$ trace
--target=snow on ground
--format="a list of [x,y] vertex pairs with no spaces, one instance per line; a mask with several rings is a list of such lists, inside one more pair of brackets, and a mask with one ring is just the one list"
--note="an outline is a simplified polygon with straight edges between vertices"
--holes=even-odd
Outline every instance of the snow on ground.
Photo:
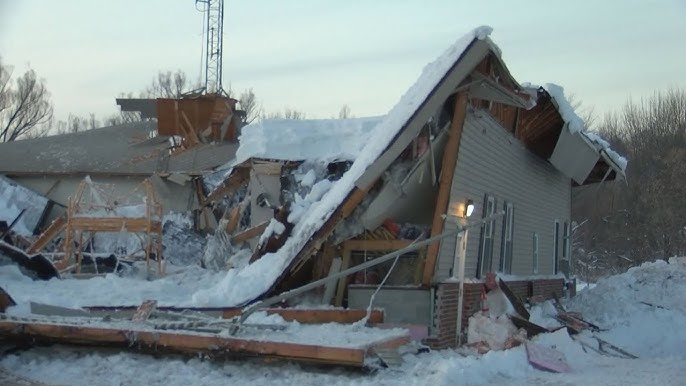
[[[595,288],[586,289],[564,305],[570,310],[583,311],[583,317],[609,330],[597,335],[637,355],[640,359],[626,359],[604,356],[592,351],[587,352],[563,330],[534,338],[536,343],[555,348],[564,353],[571,368],[571,373],[557,374],[537,370],[528,364],[523,346],[504,351],[493,351],[483,355],[470,355],[453,350],[441,350],[420,354],[408,353],[403,356],[405,363],[399,367],[369,373],[334,367],[321,367],[288,363],[265,363],[254,360],[212,361],[196,357],[152,356],[101,349],[56,347],[30,349],[4,354],[0,360],[0,366],[26,377],[51,384],[90,385],[218,385],[222,384],[329,385],[484,385],[497,384],[522,385],[686,385],[686,328],[686,308],[684,302],[686,290],[686,258],[673,258],[669,262],[659,261],[631,269],[627,273],[599,280]],[[549,302],[531,310],[534,321],[546,324],[553,312]],[[249,321],[255,323],[284,323],[274,317],[259,314]],[[333,334],[336,329],[329,326],[320,326],[315,335]],[[298,339],[298,326],[291,327],[292,339]],[[0,278],[3,283],[8,279],[7,271],[0,271]],[[25,288],[34,295],[39,289]],[[337,328],[352,328],[338,324]],[[21,298],[27,294],[15,294]]]

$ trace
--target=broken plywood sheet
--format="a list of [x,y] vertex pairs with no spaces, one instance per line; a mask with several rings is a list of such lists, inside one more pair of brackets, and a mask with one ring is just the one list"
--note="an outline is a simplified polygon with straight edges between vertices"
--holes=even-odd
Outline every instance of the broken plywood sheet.
[[145,322],[156,309],[157,305],[157,300],[145,300],[137,309],[131,319],[134,322]]
[[409,342],[406,330],[384,330],[329,324],[313,326],[289,325],[284,329],[273,331],[251,328],[245,324],[235,336],[229,336],[225,331],[214,333],[183,330],[159,330],[147,324],[139,324],[128,321],[118,321],[104,322],[96,318],[15,318],[4,316],[0,320],[0,337],[9,341],[54,343],[120,347],[124,348],[193,354],[201,353],[216,356],[260,356],[309,362],[363,367],[368,356],[373,355],[374,350],[396,348]]

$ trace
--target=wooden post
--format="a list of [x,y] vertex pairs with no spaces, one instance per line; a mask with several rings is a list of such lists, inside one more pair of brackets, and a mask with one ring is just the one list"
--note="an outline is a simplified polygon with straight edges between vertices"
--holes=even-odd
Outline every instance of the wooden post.
[[[432,237],[443,233],[444,223],[443,215],[445,215],[448,208],[455,166],[457,161],[462,132],[468,103],[466,92],[461,92],[457,94],[454,108],[454,112],[450,127],[449,137],[444,150],[441,171],[439,181],[439,188],[437,196],[431,231]],[[431,284],[432,279],[440,246],[438,242],[428,246],[424,271],[422,277],[422,286],[427,287]]]
[[[336,295],[335,305],[340,307],[342,304],[345,290],[347,282],[347,276],[340,278],[338,283],[338,287]],[[341,270],[345,270],[349,268],[351,255],[351,250],[344,247],[342,255],[342,259]]]

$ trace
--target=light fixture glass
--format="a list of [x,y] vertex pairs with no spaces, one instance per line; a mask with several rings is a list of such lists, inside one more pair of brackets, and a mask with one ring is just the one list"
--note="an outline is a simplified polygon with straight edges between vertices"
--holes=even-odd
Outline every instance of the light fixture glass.
[[472,200],[470,199],[471,200],[467,200],[465,207],[465,214],[464,212],[465,217],[470,217],[472,214],[474,210],[474,204]]

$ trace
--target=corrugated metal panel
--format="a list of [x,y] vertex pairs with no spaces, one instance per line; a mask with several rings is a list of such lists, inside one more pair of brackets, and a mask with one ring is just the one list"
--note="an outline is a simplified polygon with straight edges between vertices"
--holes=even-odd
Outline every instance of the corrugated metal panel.
[[[451,192],[451,203],[473,200],[475,204],[474,216],[480,216],[483,211],[485,193],[496,197],[497,210],[502,210],[505,200],[514,204],[514,221],[512,274],[532,275],[532,236],[535,231],[539,236],[539,274],[553,274],[552,253],[554,220],[568,221],[570,217],[571,181],[546,161],[534,155],[485,112],[469,112],[463,130],[460,149]],[[436,275],[437,281],[449,277],[453,262],[455,240],[444,240],[441,245]],[[476,277],[478,251],[481,229],[470,230],[465,268],[467,277]],[[498,267],[501,249],[502,221],[497,219],[494,238],[493,267]],[[454,229],[454,225],[446,221],[446,230]]]

